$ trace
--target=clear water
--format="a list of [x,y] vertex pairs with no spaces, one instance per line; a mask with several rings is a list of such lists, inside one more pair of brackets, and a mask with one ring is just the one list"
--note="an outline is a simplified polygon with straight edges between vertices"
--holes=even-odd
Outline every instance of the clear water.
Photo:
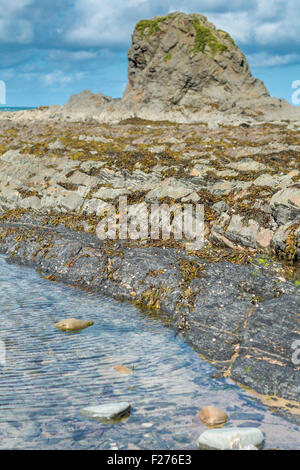
[[[0,317],[1,323],[0,338],[6,345],[6,363],[0,367],[0,449],[185,449],[195,449],[198,436],[206,429],[195,415],[203,406],[214,404],[227,412],[230,418],[228,425],[258,427],[266,434],[266,448],[300,449],[300,428],[273,413],[247,392],[240,389],[230,380],[212,379],[211,375],[216,369],[205,362],[160,320],[142,312],[130,304],[117,302],[45,280],[32,269],[7,264],[4,257],[0,257]],[[105,424],[82,417],[79,413],[81,408],[113,401],[129,401],[133,407],[129,418],[117,424]],[[94,320],[94,325],[78,333],[65,333],[55,329],[54,323],[66,317],[74,317]],[[134,368],[134,373],[130,375],[119,374],[113,367],[120,364]]]

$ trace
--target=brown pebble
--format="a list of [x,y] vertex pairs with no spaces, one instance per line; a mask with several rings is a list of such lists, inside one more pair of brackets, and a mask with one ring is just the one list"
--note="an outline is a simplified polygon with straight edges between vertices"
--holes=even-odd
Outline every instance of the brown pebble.
[[226,423],[228,419],[228,417],[226,413],[220,409],[217,408],[213,406],[207,406],[203,408],[202,408],[198,414],[197,415],[204,424],[208,426],[220,426]]
[[118,365],[114,366],[114,369],[118,372],[124,374],[130,374],[131,372],[131,370],[125,366],[121,365]]
[[94,322],[93,321],[85,320],[81,320],[73,318],[69,318],[61,321],[55,324],[55,328],[66,331],[74,331],[83,329],[88,327],[94,324]]

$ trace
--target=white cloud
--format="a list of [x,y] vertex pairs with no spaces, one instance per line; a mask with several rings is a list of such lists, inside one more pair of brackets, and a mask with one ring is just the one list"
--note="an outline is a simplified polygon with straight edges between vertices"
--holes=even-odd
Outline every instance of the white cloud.
[[70,83],[73,79],[71,76],[65,75],[60,71],[56,71],[52,72],[42,76],[42,79],[45,85],[49,86],[53,86],[56,88],[68,83]]
[[27,20],[18,19],[13,21],[4,19],[0,19],[0,42],[7,43],[28,44],[32,41],[34,37],[34,33],[31,25]]
[[253,40],[255,31],[254,30],[253,25],[249,20],[249,12],[239,12],[233,13],[229,12],[231,13],[213,14],[208,17],[209,21],[210,21],[216,25],[216,27],[224,30],[230,33],[234,40],[242,44],[250,44]]
[[132,30],[132,23],[128,17],[128,13],[136,11],[141,6],[147,4],[146,0],[128,0],[125,5],[115,0],[109,2],[101,0],[78,0],[74,3],[77,15],[77,21],[66,34],[66,38],[69,43],[82,44],[92,46],[98,45],[104,47],[107,45],[111,46],[116,45],[121,45],[130,41],[130,34]]
[[[78,81],[83,79],[86,75],[86,72],[80,71],[82,72],[77,72],[71,75],[64,74],[62,71],[58,70],[45,74],[40,76],[40,77],[44,85],[49,86],[55,88],[59,88],[74,81]],[[31,74],[26,74],[29,75]]]
[[[153,16],[166,14],[171,11],[199,12],[205,14],[211,22],[215,23],[218,27],[228,31],[236,41],[242,45],[251,46],[260,46],[264,48],[273,48],[277,46],[294,46],[300,44],[300,36],[298,32],[300,28],[300,21],[299,0],[255,0],[248,2],[241,0],[234,0],[230,2],[226,0],[187,0],[183,5],[181,0],[166,0],[162,2],[158,0],[129,0],[125,2],[118,0],[78,0],[74,1],[75,9],[75,19],[67,30],[65,37],[69,44],[96,47],[113,47],[126,48],[129,44],[132,31],[136,22],[142,18],[149,18]],[[288,54],[287,49],[282,54]]]
[[8,2],[4,0],[0,0],[0,9],[1,13],[0,22],[0,42],[7,43],[11,43],[28,44],[33,40],[34,36],[33,29],[30,21],[23,19],[22,15],[24,11],[24,8],[28,7],[32,2],[34,0],[11,0]]
[[84,0],[76,0],[75,3],[76,20],[72,24],[66,34],[66,38],[69,43],[82,44],[92,46],[98,45],[121,46],[127,45],[130,41],[131,35],[136,22],[143,18],[150,18],[153,16],[166,14],[172,11],[199,12],[199,13],[221,11],[243,11],[248,9],[247,5],[244,0],[233,0],[229,3],[223,0],[193,0],[187,1],[183,5],[181,0],[145,0],[128,0],[124,2],[120,0]]
[[[300,44],[300,37],[298,33],[300,28],[300,13],[298,0],[257,0],[250,4],[247,12],[216,13],[209,18],[219,26],[226,30],[238,41],[242,44],[250,46],[259,46],[267,48],[275,48],[276,45],[281,48],[286,47],[286,49],[295,48]],[[282,53],[287,53],[287,50]]]
[[22,13],[23,9],[29,5],[34,1],[32,0],[10,0],[9,2],[6,0],[0,0],[0,5],[1,17],[4,18],[10,17],[20,13]]
[[46,67],[58,68],[56,62],[61,60],[61,67],[75,70],[76,63],[94,64],[116,60],[120,51],[125,57],[130,41],[132,32],[136,22],[143,18],[166,14],[172,11],[182,10],[188,13],[196,12],[204,14],[218,27],[227,31],[246,53],[250,51],[257,64],[260,54],[265,54],[267,64],[279,63],[281,58],[282,64],[292,61],[300,63],[300,34],[300,17],[299,0],[254,0],[246,2],[245,0],[186,0],[183,4],[182,0],[119,0],[9,0],[0,0],[0,45],[13,45],[10,51],[7,46],[7,57],[3,62],[12,63],[10,57],[19,47],[35,49],[38,63],[38,55],[44,55]]
[[255,16],[262,21],[275,21],[279,18],[283,16],[286,8],[286,1],[278,0],[260,0],[256,2]]
[[282,66],[291,64],[295,62],[298,58],[297,54],[273,55],[266,52],[259,52],[261,53],[249,54],[247,58],[252,68],[253,67],[267,67]]
[[96,51],[84,51],[86,50],[78,51],[54,50],[51,50],[48,55],[48,56],[50,60],[61,61],[75,62],[82,61],[86,61],[94,59],[98,56]]
[[222,0],[193,0],[187,1],[183,4],[182,0],[174,0],[165,2],[169,5],[169,11],[183,11],[192,13],[215,12],[235,11],[239,11],[248,10],[249,6],[245,0],[231,0],[230,2]]

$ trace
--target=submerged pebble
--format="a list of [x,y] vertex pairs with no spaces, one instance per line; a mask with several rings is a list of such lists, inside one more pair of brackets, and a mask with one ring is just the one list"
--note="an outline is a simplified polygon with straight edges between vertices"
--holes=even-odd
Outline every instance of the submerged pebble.
[[88,407],[81,409],[80,413],[84,416],[91,419],[106,420],[112,420],[120,418],[130,413],[131,405],[127,402],[120,402],[118,403],[108,403],[103,405],[93,406]]
[[61,321],[55,324],[55,327],[60,330],[67,331],[74,331],[83,329],[88,327],[94,324],[94,322],[89,320],[81,320],[73,318],[69,318]]
[[[300,447],[300,428],[272,412],[248,392],[221,378],[212,381],[211,376],[215,369],[212,364],[204,362],[197,353],[178,337],[157,316],[153,317],[143,313],[129,303],[117,301],[45,280],[34,271],[24,267],[5,263],[6,258],[0,256],[0,285],[2,294],[0,298],[1,338],[6,347],[6,366],[0,368],[1,379],[0,384],[0,449],[49,449],[108,450],[114,442],[122,450],[131,445],[143,449],[195,449],[195,441],[202,432],[196,430],[203,426],[196,415],[201,408],[200,403],[216,405],[230,414],[231,425],[253,427],[258,427],[265,433],[265,448],[295,449]],[[91,405],[101,405],[124,401],[131,403],[136,409],[119,425],[113,426],[102,420],[83,417],[80,410]],[[94,327],[75,334],[60,333],[54,326],[56,320],[73,316],[75,311],[77,318],[95,320]],[[121,375],[112,368],[117,364],[134,365],[134,375]]]
[[264,440],[264,436],[260,429],[256,428],[251,428],[234,427],[230,428],[209,430],[202,433],[196,442],[199,449],[218,450],[238,450],[251,445],[259,449],[263,448]]
[[225,412],[218,408],[214,406],[207,406],[203,408],[202,408],[198,414],[197,416],[199,417],[202,422],[208,426],[218,426],[222,425],[226,423],[228,419],[228,416]]
[[123,374],[127,374],[127,375],[131,373],[131,371],[128,367],[121,365],[116,365],[115,367],[114,365],[114,370],[115,370],[120,373]]

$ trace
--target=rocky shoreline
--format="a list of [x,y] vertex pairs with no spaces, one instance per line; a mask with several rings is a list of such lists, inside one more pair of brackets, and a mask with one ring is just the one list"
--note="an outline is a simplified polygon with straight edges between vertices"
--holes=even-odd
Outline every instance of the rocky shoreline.
[[[299,341],[299,317],[300,297],[299,276],[294,269],[300,256],[300,200],[299,187],[300,137],[299,130],[288,123],[226,126],[211,130],[204,124],[191,125],[166,122],[154,122],[135,119],[109,126],[89,119],[85,122],[20,122],[6,116],[1,121],[0,154],[0,251],[8,255],[8,260],[38,269],[50,281],[60,281],[122,300],[131,300],[151,312],[162,312],[171,324],[199,354],[216,365],[220,373],[257,392],[266,403],[286,412],[299,423],[300,381],[300,366],[293,361],[295,341]],[[96,225],[121,195],[126,196],[129,204],[165,203],[169,204],[200,203],[204,205],[205,227],[205,243],[201,250],[187,251],[184,244],[174,240],[100,241],[96,235]],[[286,260],[285,266],[279,262],[279,258]]]
[[271,399],[270,405],[278,406],[293,414],[293,420],[300,423],[299,408],[300,395],[299,384],[300,367],[292,363],[292,343],[300,338],[297,329],[299,320],[300,292],[292,281],[281,282],[269,269],[257,262],[247,266],[226,262],[210,263],[179,248],[130,246],[130,244],[118,242],[110,243],[99,241],[95,235],[71,231],[63,226],[49,227],[40,219],[27,214],[16,221],[2,222],[0,228],[1,252],[7,254],[9,261],[36,268],[48,281],[59,281],[121,300],[130,300],[151,311],[164,312],[170,323],[202,357],[216,365],[222,375],[231,377],[241,384],[255,390]]
[[0,167],[0,209],[32,210],[47,214],[54,213],[66,221],[68,213],[75,215],[69,224],[70,228],[88,231],[94,231],[99,219],[120,196],[127,196],[128,205],[156,202],[163,203],[204,203],[207,242],[228,248],[240,250],[245,247],[249,249],[272,251],[282,257],[292,260],[300,257],[300,171],[300,134],[298,128],[292,129],[288,124],[229,127],[225,126],[213,131],[205,125],[182,125],[174,123],[145,121],[137,119],[110,126],[92,121],[64,123],[30,123],[21,124],[8,118],[1,123],[0,150],[1,154]]

